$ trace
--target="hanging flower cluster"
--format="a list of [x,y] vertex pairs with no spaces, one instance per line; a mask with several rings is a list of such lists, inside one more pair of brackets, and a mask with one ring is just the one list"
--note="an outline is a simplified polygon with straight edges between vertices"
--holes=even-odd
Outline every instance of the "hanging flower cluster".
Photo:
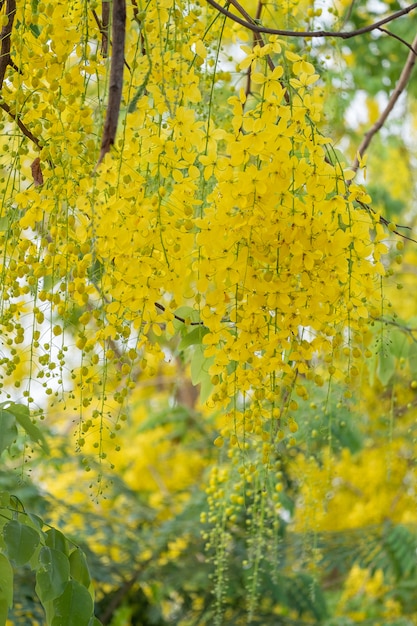
[[180,326],[202,339],[202,349],[190,348],[195,383],[209,379],[208,406],[226,414],[218,445],[228,435],[235,444],[252,432],[262,436],[267,446],[298,428],[294,416],[299,401],[309,397],[305,380],[320,385],[334,375],[348,383],[356,375],[372,307],[378,310],[384,234],[378,220],[368,209],[369,198],[362,187],[349,183],[353,174],[333,158],[331,141],[321,133],[321,91],[314,67],[274,36],[263,45],[245,46],[233,80],[224,62],[233,41],[221,38],[225,21],[210,10],[171,0],[153,0],[145,5],[134,2],[128,10],[122,110],[116,143],[98,167],[97,162],[106,103],[109,69],[102,23],[94,5],[72,0],[66,3],[27,3],[17,11],[11,38],[11,54],[2,88],[1,228],[1,383],[9,394],[11,381],[29,401],[41,404],[39,390],[54,398],[73,399],[83,433],[95,427],[101,440],[104,430],[124,415],[126,398],[140,376],[154,376]]

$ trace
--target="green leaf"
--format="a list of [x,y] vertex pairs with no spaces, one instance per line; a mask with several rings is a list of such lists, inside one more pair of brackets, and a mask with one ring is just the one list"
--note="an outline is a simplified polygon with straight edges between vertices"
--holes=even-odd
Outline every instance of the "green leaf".
[[203,404],[207,401],[211,394],[213,390],[213,383],[212,385],[210,376],[207,376],[202,379],[200,387],[200,400]]
[[28,512],[28,517],[31,521],[33,526],[37,527],[41,532],[44,525],[44,523],[43,521],[38,515]]
[[0,554],[0,626],[5,626],[8,615],[8,609],[12,607],[13,601],[13,569],[8,559],[4,554]]
[[41,31],[38,25],[34,24],[30,24],[30,29],[36,38],[40,37]]
[[91,580],[88,567],[86,558],[84,552],[78,547],[69,555],[70,571],[71,577],[81,583],[84,587],[88,588],[90,584]]
[[181,340],[178,346],[179,350],[183,350],[188,347],[192,345],[200,345],[204,336],[209,332],[209,329],[201,325],[200,326],[194,327],[192,331],[186,334]]
[[3,531],[3,536],[9,557],[19,566],[28,562],[35,551],[40,542],[40,537],[38,532],[29,526],[26,525],[15,520],[12,520],[5,525]]
[[8,607],[11,608],[13,603],[13,569],[6,555],[0,553],[0,597],[6,601]]
[[211,393],[213,386],[211,382],[211,377],[209,374],[209,369],[214,361],[214,357],[205,357],[204,352],[204,347],[201,345],[196,345],[194,351],[190,365],[191,378],[193,385],[201,384],[200,395],[201,402],[205,402]]
[[49,454],[49,447],[41,431],[32,421],[30,417],[30,412],[28,407],[20,404],[11,403],[6,407],[7,411],[13,414],[20,425],[33,442],[39,444],[45,453]]
[[138,428],[139,433],[145,432],[156,428],[160,426],[165,426],[169,425],[178,426],[182,424],[186,425],[190,417],[190,412],[182,406],[177,406],[168,411],[164,410],[155,414],[151,414],[147,419],[142,422]]
[[0,494],[0,507],[4,507],[9,508],[11,503],[10,502],[10,493],[6,491],[1,491]]
[[36,573],[36,591],[42,603],[58,598],[63,592],[70,576],[70,564],[66,555],[56,549],[46,546],[41,549],[39,556],[39,567]]
[[204,347],[201,345],[197,345],[194,349],[190,365],[192,385],[196,385],[200,383],[204,377],[208,376],[209,360],[205,357],[204,352]]
[[2,596],[1,591],[0,594],[0,626],[5,626],[7,622],[8,614],[8,607],[6,601]]
[[0,407],[0,454],[10,446],[15,440],[18,434],[16,426],[16,420],[14,415],[10,412]]
[[9,218],[5,216],[1,217],[0,218],[0,232],[4,232],[8,230],[9,228]]
[[409,360],[409,365],[412,376],[414,379],[417,378],[417,343],[413,342],[410,346],[409,348],[409,352],[408,356]]
[[380,381],[384,386],[388,384],[395,372],[395,358],[391,352],[387,350],[381,350],[379,354],[377,375]]
[[335,149],[329,148],[331,149],[327,150],[327,155],[332,164],[334,165],[338,164],[342,166],[346,166],[350,161],[339,149],[333,148]]
[[177,330],[184,330],[190,322],[199,322],[199,312],[191,307],[187,306],[183,306],[178,308],[175,312],[175,316],[182,318],[184,322],[174,318],[173,322],[174,326]]
[[46,536],[45,545],[58,551],[68,556],[69,552],[67,539],[65,537],[60,531],[54,528],[52,528],[46,531]]
[[405,333],[399,330],[395,330],[390,333],[390,352],[397,358],[407,358],[409,351],[409,341]]
[[53,601],[53,606],[55,614],[52,621],[52,626],[89,626],[93,613],[93,601],[87,589],[77,581],[73,580],[68,582],[62,595]]

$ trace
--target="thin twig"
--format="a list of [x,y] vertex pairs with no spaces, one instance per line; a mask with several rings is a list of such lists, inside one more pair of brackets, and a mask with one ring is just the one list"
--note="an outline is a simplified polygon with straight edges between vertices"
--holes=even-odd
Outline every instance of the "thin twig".
[[417,328],[411,327],[396,321],[392,319],[388,319],[383,317],[372,317],[372,320],[379,322],[388,326],[393,326],[397,328],[411,339],[415,343],[417,343],[417,339],[413,333],[417,333]]
[[[11,43],[11,36],[16,10],[16,0],[7,0],[6,7],[6,13],[8,17],[8,22],[2,29],[0,33],[1,46],[0,47],[0,92],[2,88],[5,78],[6,70],[9,65],[18,72],[20,71],[10,57]],[[25,125],[17,114],[11,110],[10,106],[5,102],[0,102],[0,108],[4,110],[14,121],[25,136],[29,139],[40,149],[42,148],[39,139],[33,135],[31,131]],[[4,2],[2,2],[0,8],[3,7]]]
[[384,28],[380,27],[379,26],[378,30],[399,41],[403,44],[410,49],[413,54],[417,55],[417,51],[406,41],[402,38],[394,33]]
[[114,144],[121,104],[123,81],[124,55],[126,20],[126,4],[125,0],[113,0],[112,27],[112,56],[110,74],[108,104],[106,117],[104,125],[101,147],[97,166],[101,163],[110,148]]
[[140,564],[134,571],[130,578],[122,581],[122,583],[112,595],[110,596],[108,605],[104,608],[103,613],[99,615],[100,622],[105,626],[111,622],[116,611],[125,600],[128,594],[137,581],[142,572],[146,569],[147,565],[152,561],[149,559]]
[[[173,313],[173,317],[177,320],[184,324],[190,325],[193,326],[204,326],[204,324],[202,321],[194,322],[189,322],[184,318],[181,317]],[[155,302],[154,304],[156,308],[165,313],[166,309],[164,306],[159,303]]]
[[[254,20],[239,3],[237,0],[230,0],[230,4],[232,4],[243,16],[245,18],[251,22],[249,23],[255,23],[255,20],[259,20],[261,15],[262,7],[262,2],[258,3],[256,18]],[[265,43],[261,36],[260,32],[254,31],[254,43],[259,45],[261,47],[265,46]],[[267,62],[270,69],[272,72],[275,68],[275,66],[270,56],[271,55],[267,55]]]
[[[232,4],[247,20],[252,20],[251,16],[247,13],[245,9],[235,0],[230,0],[230,4]],[[253,38],[254,46],[257,44],[261,47],[265,47],[265,43],[262,36],[259,32],[254,32]],[[250,92],[251,80],[251,67],[249,67],[247,71],[247,86],[245,92],[248,96]],[[275,65],[270,55],[266,55],[266,60],[269,68],[272,73],[275,69]],[[257,8],[256,16],[253,21],[258,21],[261,15],[263,3],[259,0]],[[287,103],[289,103],[289,96],[288,92],[285,87],[284,83],[281,80],[280,83],[284,90],[284,98]]]
[[[313,38],[322,37],[332,37],[344,39],[349,39],[378,29],[385,24],[395,20],[402,16],[407,14],[417,8],[417,2],[386,17],[370,25],[351,31],[328,31],[324,30],[316,31],[295,31],[269,28],[261,25],[252,20],[244,20],[213,0],[207,0],[207,3],[224,15],[228,17],[237,23],[254,32],[289,37]],[[238,3],[234,0],[233,4],[236,8]]]
[[[375,215],[376,211],[369,205],[357,200],[356,202],[366,211],[370,214]],[[404,239],[412,242],[417,244],[417,240],[410,237],[402,233],[397,230],[392,231],[395,235],[396,234]],[[389,228],[390,223],[387,219],[382,216],[379,216],[379,223]],[[395,229],[400,229],[413,230],[410,226],[395,224]]]
[[10,108],[8,104],[4,102],[0,102],[0,108],[4,110],[15,122],[18,126],[24,135],[29,139],[40,149],[43,147],[37,137],[34,136],[21,120],[20,117],[15,114]]
[[389,100],[387,105],[377,121],[365,135],[357,151],[357,153],[351,169],[355,172],[358,170],[359,164],[359,158],[362,158],[365,152],[369,146],[373,138],[384,124],[406,86],[409,80],[416,61],[417,39],[417,35],[416,35],[412,44],[412,49],[409,53],[397,84]]
[[[254,24],[254,20],[248,12],[244,9],[237,0],[229,0],[229,4],[235,7],[237,11],[239,11],[244,18],[248,21]],[[260,14],[258,18],[259,20],[260,18]],[[258,11],[259,9],[259,4],[258,6]]]
[[[365,136],[358,150],[359,155],[362,156],[372,140],[373,136],[377,133],[384,123],[399,97],[407,84],[416,60],[417,36],[410,47],[405,41],[382,28],[383,25],[409,13],[417,7],[417,2],[372,24],[353,31],[310,31],[302,32],[265,28],[259,24],[259,19],[253,19],[240,4],[237,0],[229,0],[229,4],[233,5],[247,20],[244,20],[229,11],[214,0],[206,0],[210,5],[226,16],[257,34],[259,38],[261,33],[295,37],[337,37],[343,39],[347,39],[376,30],[379,30],[400,40],[411,49],[397,85],[386,108],[379,119]],[[417,244],[417,241],[395,230],[394,233]],[[375,212],[369,205],[358,202],[367,212]],[[359,166],[358,158],[356,156],[352,169],[356,172]],[[388,226],[388,221],[380,216],[380,222]],[[264,41],[260,38],[259,45],[264,45]],[[397,228],[409,228],[407,227],[397,226]]]

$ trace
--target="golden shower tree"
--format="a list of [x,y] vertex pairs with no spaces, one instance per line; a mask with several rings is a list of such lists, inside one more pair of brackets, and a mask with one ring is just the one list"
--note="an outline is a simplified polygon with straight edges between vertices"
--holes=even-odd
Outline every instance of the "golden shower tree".
[[[7,468],[19,455],[25,465],[42,448],[44,465],[56,457],[58,439],[69,434],[97,499],[105,497],[104,479],[114,467],[129,421],[134,423],[140,390],[148,386],[169,396],[168,404],[198,407],[201,428],[221,451],[222,468],[209,453],[203,462],[182,458],[191,473],[213,467],[208,486],[208,510],[202,513],[208,549],[214,551],[215,620],[221,624],[226,591],[226,553],[243,509],[252,510],[250,558],[244,562],[252,568],[247,613],[254,621],[259,601],[259,582],[263,553],[278,531],[286,513],[283,465],[293,460],[304,443],[314,453],[319,431],[309,426],[310,414],[318,397],[326,412],[336,388],[338,411],[351,411],[354,396],[378,358],[379,381],[389,382],[394,353],[387,354],[383,331],[389,322],[390,240],[396,232],[399,248],[413,236],[390,220],[356,179],[369,145],[407,86],[415,60],[414,46],[387,27],[408,19],[416,5],[388,8],[381,18],[370,19],[337,5],[322,19],[322,8],[304,1],[287,3],[191,2],[164,0],[37,2],[1,1],[0,107],[1,273],[0,327],[1,447]],[[36,590],[50,624],[95,624],[91,581],[83,552],[57,530],[47,528],[6,490],[2,493],[1,624],[12,604],[13,567],[28,565],[36,572]],[[335,66],[324,67],[320,56],[330,38],[346,63],[360,53],[348,43],[377,33],[403,52],[403,67],[388,102],[348,162],[332,141],[331,80],[337,86]],[[396,322],[401,335],[414,341],[411,329]],[[306,470],[317,483],[320,469],[310,464]],[[328,440],[338,437],[324,416]],[[332,440],[324,464],[331,473]],[[299,469],[308,460],[304,452],[298,460]]]

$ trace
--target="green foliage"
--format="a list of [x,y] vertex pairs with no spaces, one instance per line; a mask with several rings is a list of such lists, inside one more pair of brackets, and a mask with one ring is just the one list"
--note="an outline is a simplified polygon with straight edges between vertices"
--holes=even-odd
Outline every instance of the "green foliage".
[[3,554],[0,553],[0,623],[5,625],[8,614],[8,609],[12,608],[13,600],[13,569],[8,558]]
[[11,445],[16,439],[18,433],[17,428],[18,423],[30,440],[40,446],[45,453],[49,453],[49,447],[43,433],[30,417],[30,412],[28,407],[22,404],[7,401],[0,404],[0,421],[1,431],[0,438],[0,453],[4,450],[9,450]]
[[[0,495],[1,501],[0,514],[1,536],[0,567],[0,625],[5,625],[13,605],[13,579],[19,580],[23,572],[28,572],[31,580],[38,599],[45,612],[46,619],[45,623],[49,626],[92,626],[99,623],[94,617],[93,601],[90,576],[85,556],[79,547],[68,541],[60,532],[53,529],[43,530],[45,524],[38,516],[26,513],[21,504],[15,505],[15,499],[3,491]],[[22,599],[18,593],[17,607]],[[27,614],[37,614],[32,608]],[[16,614],[16,624],[20,622]]]

